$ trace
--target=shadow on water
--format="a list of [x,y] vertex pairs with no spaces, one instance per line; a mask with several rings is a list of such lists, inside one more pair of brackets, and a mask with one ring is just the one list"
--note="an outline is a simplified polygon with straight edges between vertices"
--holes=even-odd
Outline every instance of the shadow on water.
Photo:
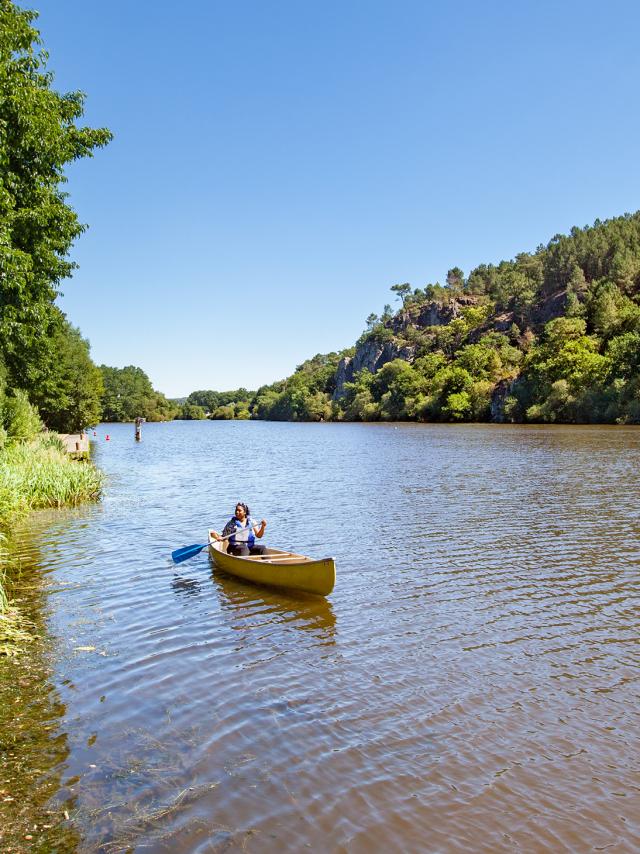
[[68,817],[76,805],[72,797],[62,803],[54,801],[68,781],[63,780],[70,751],[67,734],[62,728],[67,709],[53,683],[48,651],[53,642],[46,625],[46,594],[40,581],[38,568],[43,562],[43,556],[31,547],[16,554],[15,545],[10,544],[9,560],[13,563],[13,574],[19,576],[19,593],[14,590],[14,599],[28,619],[35,638],[22,653],[14,657],[0,657],[0,846],[3,851],[75,851],[80,842],[80,836]]

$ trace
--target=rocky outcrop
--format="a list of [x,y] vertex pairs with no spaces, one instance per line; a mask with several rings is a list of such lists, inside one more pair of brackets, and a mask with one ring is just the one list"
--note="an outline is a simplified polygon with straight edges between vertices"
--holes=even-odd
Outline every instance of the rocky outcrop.
[[[373,337],[356,346],[355,356],[341,359],[336,372],[334,398],[335,401],[344,395],[344,384],[353,381],[355,374],[364,369],[374,373],[387,363],[399,357],[411,363],[415,357],[415,348],[410,346],[401,346],[395,341],[380,342]],[[402,310],[387,323],[384,327],[399,336],[409,327],[420,328],[446,325],[459,316],[464,308],[476,305],[478,301],[476,297],[462,295],[444,304],[434,301],[422,305],[417,315],[408,310]]]
[[498,382],[492,393],[490,408],[490,421],[496,423],[504,423],[504,402],[511,392],[512,384],[512,380],[505,379]]
[[547,295],[543,302],[536,307],[532,316],[532,326],[536,329],[541,331],[545,324],[549,321],[565,315],[567,306],[568,293],[566,289],[562,289],[551,294]]
[[346,357],[340,360],[336,373],[336,385],[333,397],[334,401],[344,396],[344,384],[353,381],[355,374],[364,369],[374,373],[386,363],[398,358],[411,362],[415,357],[415,348],[406,346],[401,347],[391,340],[383,343],[370,339],[357,346],[355,355],[351,357]]
[[421,307],[420,313],[417,319],[417,324],[418,328],[422,328],[432,326],[446,325],[461,315],[463,309],[477,305],[478,299],[473,296],[462,296],[462,295],[450,300],[447,304],[442,305],[436,302],[430,302]]
[[461,295],[444,304],[436,301],[431,301],[420,306],[417,312],[415,307],[401,310],[393,317],[388,326],[396,334],[400,334],[409,327],[422,328],[445,325],[461,315],[462,309],[478,305],[478,298],[472,295]]
[[513,419],[513,412],[510,413],[508,417],[505,417],[505,403],[508,397],[518,397],[518,391],[522,384],[522,378],[518,376],[512,379],[503,379],[497,383],[492,393],[490,409],[490,420],[494,423],[504,423]]

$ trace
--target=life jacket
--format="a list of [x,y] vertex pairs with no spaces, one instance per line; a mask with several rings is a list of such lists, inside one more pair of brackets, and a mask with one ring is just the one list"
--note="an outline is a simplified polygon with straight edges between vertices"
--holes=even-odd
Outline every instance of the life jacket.
[[230,521],[236,528],[236,533],[229,538],[229,542],[231,546],[242,545],[246,545],[250,548],[254,547],[255,541],[253,530],[254,523],[250,516],[245,519],[246,526],[243,526],[239,520],[234,516]]

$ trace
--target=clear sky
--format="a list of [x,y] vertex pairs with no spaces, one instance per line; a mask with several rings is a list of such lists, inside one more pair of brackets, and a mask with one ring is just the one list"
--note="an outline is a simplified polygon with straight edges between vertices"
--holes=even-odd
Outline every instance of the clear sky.
[[640,4],[634,0],[530,0],[461,0],[437,3],[426,0],[191,0],[188,4],[156,0],[21,0],[21,6],[40,10],[40,28],[58,89],[86,91],[86,124],[109,127],[116,135],[112,145],[68,170],[71,203],[90,228],[72,250],[80,269],[64,285],[60,306],[90,340],[94,361],[118,367],[131,364],[144,368],[156,388],[173,397],[198,389],[254,388],[289,375],[306,357],[351,346],[364,328],[367,315],[394,301],[390,286],[407,281],[416,287],[443,280],[449,267],[500,261],[547,242],[554,234],[640,208]]

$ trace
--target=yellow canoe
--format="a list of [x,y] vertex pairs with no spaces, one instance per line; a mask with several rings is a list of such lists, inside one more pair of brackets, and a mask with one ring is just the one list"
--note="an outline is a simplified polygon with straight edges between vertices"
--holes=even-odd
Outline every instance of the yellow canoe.
[[226,554],[227,543],[215,541],[209,530],[208,539],[210,553],[217,567],[229,574],[252,582],[325,596],[331,593],[335,584],[335,563],[333,558],[313,559],[303,555],[271,548],[267,548],[263,556],[252,556],[242,557]]

